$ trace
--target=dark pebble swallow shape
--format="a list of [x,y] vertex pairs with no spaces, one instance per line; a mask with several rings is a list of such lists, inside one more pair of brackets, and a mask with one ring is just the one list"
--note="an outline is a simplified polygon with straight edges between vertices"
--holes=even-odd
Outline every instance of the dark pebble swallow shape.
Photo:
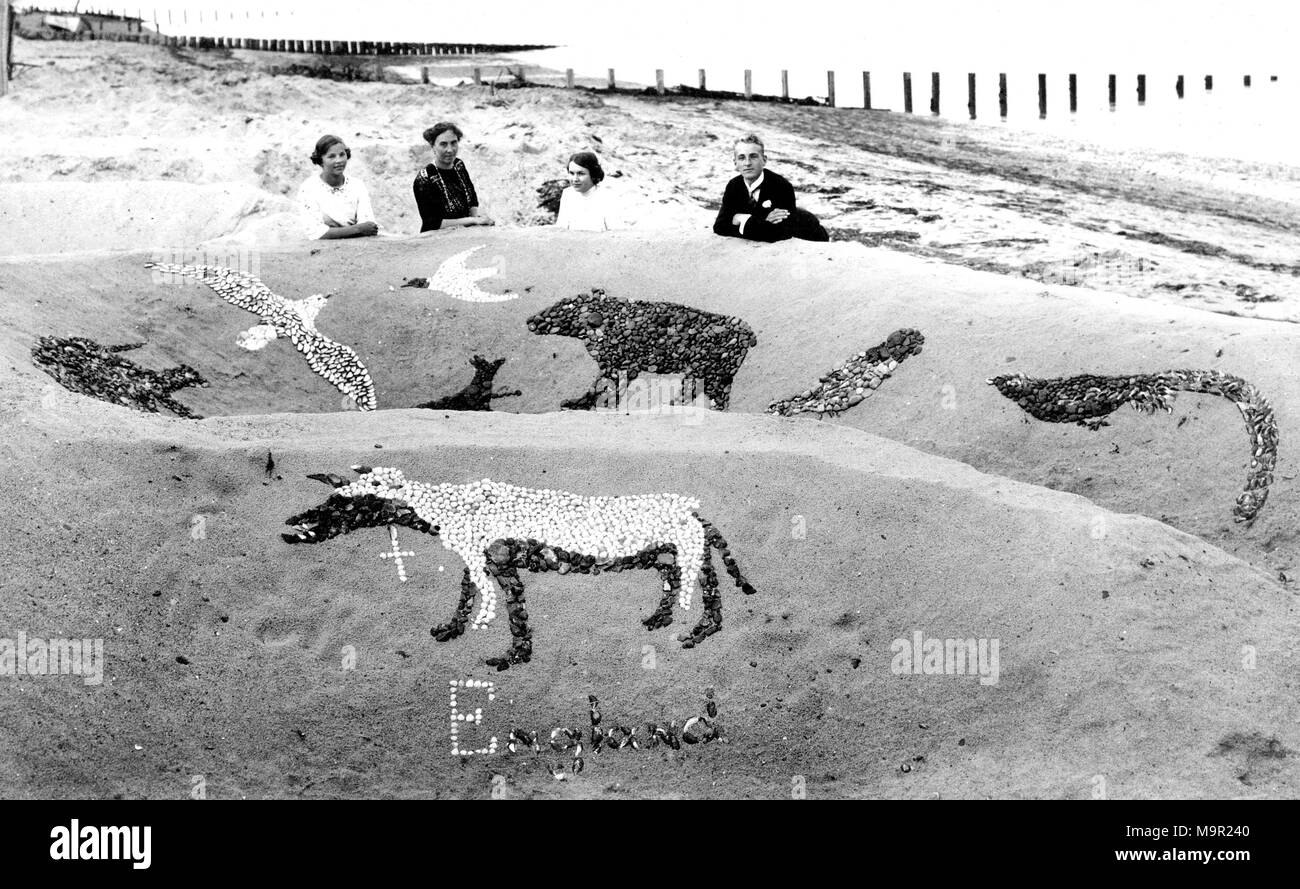
[[68,390],[109,402],[148,412],[168,411],[182,418],[197,419],[202,418],[171,397],[172,393],[187,387],[208,385],[195,369],[183,364],[164,371],[148,370],[117,354],[140,348],[144,343],[104,346],[88,338],[43,336],[31,352],[36,364]]

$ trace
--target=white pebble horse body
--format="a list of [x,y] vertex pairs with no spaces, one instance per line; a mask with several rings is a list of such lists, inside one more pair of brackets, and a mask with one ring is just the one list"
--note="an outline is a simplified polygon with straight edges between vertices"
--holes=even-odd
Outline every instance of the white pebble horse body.
[[634,556],[651,547],[666,544],[676,547],[681,580],[678,603],[688,610],[705,554],[706,537],[697,499],[674,494],[590,497],[548,489],[532,489],[487,480],[461,485],[446,484],[432,485],[407,480],[397,468],[374,468],[335,492],[343,496],[371,496],[405,502],[426,522],[436,527],[445,547],[460,556],[483,597],[473,627],[484,628],[495,616],[497,591],[488,574],[485,551],[495,540],[534,539],[548,546],[605,559]]

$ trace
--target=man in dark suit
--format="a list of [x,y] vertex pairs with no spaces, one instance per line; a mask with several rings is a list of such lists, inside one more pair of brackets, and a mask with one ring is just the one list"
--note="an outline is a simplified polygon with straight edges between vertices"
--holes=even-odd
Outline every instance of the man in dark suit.
[[810,240],[828,240],[828,236],[811,213],[797,209],[793,186],[783,177],[765,169],[766,160],[763,143],[756,135],[745,135],[735,142],[733,154],[738,176],[729,181],[725,190],[721,208],[713,228],[715,234],[765,242],[772,242],[797,237]]

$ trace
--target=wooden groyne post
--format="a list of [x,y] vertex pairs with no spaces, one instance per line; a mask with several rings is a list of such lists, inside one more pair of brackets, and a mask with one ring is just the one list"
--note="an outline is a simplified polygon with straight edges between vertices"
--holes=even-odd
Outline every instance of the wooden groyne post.
[[[789,99],[789,90],[788,69],[781,69],[781,87],[783,99]],[[746,81],[747,87],[747,98],[752,96],[752,90],[749,77],[750,73],[747,70],[747,77]]]
[[932,72],[931,79],[931,95],[930,110],[932,115],[939,115],[940,111],[940,76],[939,72]]
[[0,0],[0,96],[6,95],[8,91],[9,73],[11,62],[13,22],[9,0]]
[[1139,105],[1144,105],[1146,100],[1146,76],[1143,74],[1137,74],[1137,99]]
[[999,73],[999,109],[1000,117],[1004,119],[1007,117],[1007,77],[1006,73]]
[[1177,97],[1181,100],[1184,96],[1185,88],[1184,79],[1184,75],[1179,74],[1177,77],[1175,87]]
[[1213,88],[1213,76],[1207,74],[1204,79],[1205,87],[1206,91],[1211,91]]
[[911,74],[908,72],[903,72],[904,103],[904,109],[905,113],[912,113],[912,93]]
[[1068,77],[1069,109],[1071,113],[1077,112],[1077,74],[1071,73]]
[[1117,81],[1115,73],[1108,75],[1108,101],[1110,109],[1114,110],[1116,106],[1116,91]]
[[698,77],[699,89],[702,91],[707,90],[707,84],[706,71],[703,67],[698,70]]
[[1248,88],[1252,85],[1252,76],[1248,74],[1243,76],[1243,85]]
[[612,90],[616,87],[615,68],[608,68],[608,88]]
[[661,96],[665,94],[664,77],[664,69],[656,69],[656,87],[657,93]]
[[566,88],[573,89],[574,85],[574,69],[568,67],[565,74]]
[[867,110],[871,110],[871,95],[870,72],[863,71],[863,106]]
[[968,74],[968,109],[970,120],[976,120],[976,74],[972,72]]
[[1038,102],[1040,119],[1045,118],[1047,110],[1047,96],[1046,73],[1038,73]]
[[744,74],[744,93],[746,99],[751,99],[753,94],[752,91],[752,69],[745,69]]
[[827,72],[827,101],[829,107],[836,107],[835,82],[835,74],[832,69]]

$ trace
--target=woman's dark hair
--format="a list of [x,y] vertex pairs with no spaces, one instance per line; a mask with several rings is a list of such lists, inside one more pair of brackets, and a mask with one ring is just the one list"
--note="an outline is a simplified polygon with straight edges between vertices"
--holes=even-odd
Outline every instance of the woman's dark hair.
[[589,151],[580,151],[571,155],[569,162],[576,164],[586,169],[590,174],[593,185],[599,184],[605,178],[605,174],[596,155]]
[[[318,166],[322,165],[322,159],[328,152],[333,145],[343,143],[342,138],[332,135],[325,135],[320,138],[316,144],[315,149],[311,156],[311,161]],[[350,161],[351,155],[351,150],[345,146],[345,152],[346,156]]]
[[458,140],[463,138],[463,134],[459,127],[450,122],[443,121],[435,124],[423,132],[423,139],[432,147],[440,135],[447,131],[454,132]]

